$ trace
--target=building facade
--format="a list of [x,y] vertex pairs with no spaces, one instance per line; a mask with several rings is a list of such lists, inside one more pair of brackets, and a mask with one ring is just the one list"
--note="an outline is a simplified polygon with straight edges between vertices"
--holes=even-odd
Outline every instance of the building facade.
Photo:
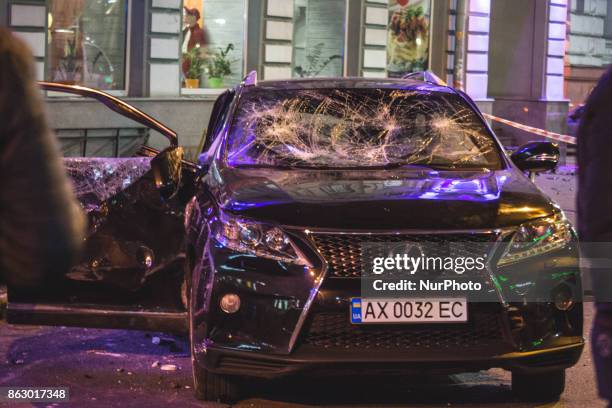
[[[196,153],[215,98],[227,87],[237,85],[245,74],[255,69],[260,79],[273,79],[322,76],[399,77],[408,72],[429,69],[454,86],[464,89],[485,112],[530,125],[564,133],[569,101],[583,76],[597,77],[609,59],[606,49],[607,4],[605,0],[575,0],[569,5],[566,0],[0,0],[0,24],[7,25],[30,45],[35,55],[38,79],[78,83],[103,89],[123,97],[176,130],[182,143],[193,157]],[[106,127],[118,132],[129,125],[115,122],[102,108],[91,102],[57,95],[47,95],[52,124],[66,140],[86,129],[102,132]],[[493,127],[506,144],[518,144],[536,137],[494,123]],[[593,42],[600,54],[593,58]],[[67,154],[78,154],[78,150],[66,149]],[[102,149],[97,154],[112,154]],[[572,21],[568,35],[568,19]],[[153,135],[152,144],[159,142]],[[598,65],[593,71],[589,64]]]
[[572,0],[569,19],[568,46],[566,62],[566,86],[565,93],[572,106],[583,103],[593,87],[606,68],[612,61],[612,1],[606,0]]

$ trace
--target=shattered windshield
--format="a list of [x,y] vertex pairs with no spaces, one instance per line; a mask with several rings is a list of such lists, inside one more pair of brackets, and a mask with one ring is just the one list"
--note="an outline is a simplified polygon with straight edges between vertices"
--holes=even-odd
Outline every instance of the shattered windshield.
[[381,89],[353,88],[340,89],[254,90],[243,95],[231,128],[227,146],[226,158],[230,166],[241,167],[248,166],[336,168],[359,168],[370,167],[385,168],[419,166],[446,168],[480,168],[501,169],[500,153],[491,136],[474,111],[457,94],[413,89]]

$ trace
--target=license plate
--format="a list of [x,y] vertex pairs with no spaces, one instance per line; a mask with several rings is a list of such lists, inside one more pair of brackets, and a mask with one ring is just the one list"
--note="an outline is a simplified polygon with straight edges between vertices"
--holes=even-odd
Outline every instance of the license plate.
[[351,323],[356,324],[397,323],[430,323],[453,322],[466,322],[468,318],[467,299],[459,299],[379,299],[353,298],[351,301]]

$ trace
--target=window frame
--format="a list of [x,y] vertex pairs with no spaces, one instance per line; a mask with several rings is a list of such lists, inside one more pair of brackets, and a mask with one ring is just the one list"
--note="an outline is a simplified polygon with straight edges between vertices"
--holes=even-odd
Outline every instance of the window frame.
[[203,144],[200,150],[200,154],[206,152],[213,145],[214,141],[218,138],[223,127],[227,122],[230,115],[231,105],[236,98],[236,92],[235,88],[228,88],[216,99],[212,109]]
[[604,22],[604,38],[610,40],[612,40],[612,3],[611,5],[609,1],[607,4],[606,16]]

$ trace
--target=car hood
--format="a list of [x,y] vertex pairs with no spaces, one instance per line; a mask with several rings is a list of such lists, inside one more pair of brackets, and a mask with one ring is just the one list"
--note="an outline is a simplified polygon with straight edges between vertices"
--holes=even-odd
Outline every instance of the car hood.
[[481,171],[385,170],[309,170],[237,169],[227,168],[220,171],[213,168],[207,180],[222,210],[242,216],[287,225],[308,228],[367,230],[426,229],[487,229],[517,225],[527,220],[549,215],[555,211],[555,205],[539,189],[517,170]]

